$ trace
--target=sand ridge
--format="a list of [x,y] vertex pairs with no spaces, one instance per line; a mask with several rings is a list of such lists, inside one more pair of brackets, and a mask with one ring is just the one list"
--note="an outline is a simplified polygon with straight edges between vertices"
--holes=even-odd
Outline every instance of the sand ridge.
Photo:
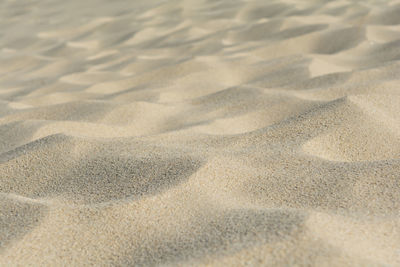
[[0,6],[0,266],[112,265],[121,266],[224,266],[400,266],[400,1],[366,1],[218,0],[59,1],[41,0],[26,2],[3,0]]

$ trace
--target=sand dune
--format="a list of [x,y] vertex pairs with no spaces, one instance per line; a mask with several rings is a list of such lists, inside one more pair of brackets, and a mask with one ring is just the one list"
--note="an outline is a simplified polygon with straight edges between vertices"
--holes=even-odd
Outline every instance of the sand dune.
[[219,0],[58,1],[40,0],[25,2],[5,0],[0,4],[0,266],[118,265],[139,266],[191,266],[195,265],[232,266],[400,266],[400,1],[365,1]]

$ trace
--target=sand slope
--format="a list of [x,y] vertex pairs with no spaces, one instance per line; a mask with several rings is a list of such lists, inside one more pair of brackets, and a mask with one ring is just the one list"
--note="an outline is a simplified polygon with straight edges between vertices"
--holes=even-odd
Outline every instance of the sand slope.
[[0,266],[116,265],[163,266],[213,265],[218,266],[400,266],[400,1],[302,1],[223,0],[53,1],[49,0],[21,1],[3,0],[0,6]]

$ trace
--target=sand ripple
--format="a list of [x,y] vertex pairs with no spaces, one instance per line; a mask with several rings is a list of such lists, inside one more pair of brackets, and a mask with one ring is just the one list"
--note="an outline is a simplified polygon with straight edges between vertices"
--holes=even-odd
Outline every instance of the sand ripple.
[[130,265],[322,266],[400,266],[400,5],[399,1],[289,1],[248,1],[174,0],[62,1],[39,0],[24,2],[4,0],[0,4],[0,265]]

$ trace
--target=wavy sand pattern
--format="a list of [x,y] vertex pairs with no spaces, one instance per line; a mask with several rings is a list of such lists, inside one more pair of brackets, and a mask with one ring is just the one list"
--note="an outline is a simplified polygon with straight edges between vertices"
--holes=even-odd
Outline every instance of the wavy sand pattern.
[[23,266],[98,265],[177,266],[200,265],[231,266],[251,265],[278,266],[400,266],[400,1],[362,1],[222,0],[54,1],[48,0],[22,1],[2,0],[0,7],[0,265]]

